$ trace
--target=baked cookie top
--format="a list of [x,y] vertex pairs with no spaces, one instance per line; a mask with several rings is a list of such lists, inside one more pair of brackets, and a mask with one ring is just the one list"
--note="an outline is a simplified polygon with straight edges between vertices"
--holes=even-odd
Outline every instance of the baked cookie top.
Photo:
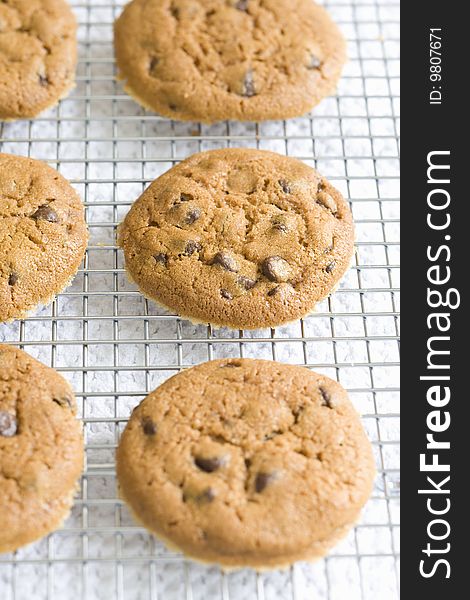
[[115,23],[115,50],[120,78],[125,81],[125,89],[142,105],[174,119],[213,122],[226,119],[253,121],[289,118],[302,115],[335,90],[345,59],[345,42],[337,27],[324,9],[309,0],[215,0],[132,0]]
[[88,236],[81,199],[64,177],[43,162],[23,157],[0,153],[0,322],[22,317],[39,304],[46,304],[68,284],[77,271],[85,252]]
[[303,368],[269,361],[246,359],[228,359],[205,363],[174,376],[153,392],[135,409],[121,438],[117,452],[117,472],[121,493],[138,519],[148,528],[192,557],[229,566],[277,566],[317,557],[318,547],[324,552],[342,528],[353,525],[370,494],[375,471],[371,448],[358,416],[345,391],[337,382]]
[[70,386],[57,372],[34,359],[24,352],[7,345],[0,345],[0,553],[12,551],[46,534],[60,525],[69,511],[83,462],[83,442],[81,425],[75,417],[76,407],[74,394]]
[[66,0],[7,0],[0,3],[0,120],[9,120],[34,117],[47,108],[51,107],[74,86],[77,57],[76,20]]
[[273,327],[302,317],[333,290],[348,267],[353,253],[354,234],[352,216],[347,204],[338,191],[313,169],[298,160],[269,152],[249,149],[223,149],[196,154],[174,167],[154,182],[133,205],[119,231],[119,243],[124,251],[127,270],[144,294],[190,320],[243,329]]

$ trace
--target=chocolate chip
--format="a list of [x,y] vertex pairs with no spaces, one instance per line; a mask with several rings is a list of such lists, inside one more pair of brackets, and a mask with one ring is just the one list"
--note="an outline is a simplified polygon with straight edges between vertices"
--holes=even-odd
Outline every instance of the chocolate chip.
[[160,61],[158,57],[153,56],[150,58],[149,67],[149,71],[151,72],[155,71],[154,70],[158,65]]
[[305,408],[304,406],[299,406],[299,407],[291,411],[294,417],[294,424],[298,424],[301,414],[304,412]]
[[36,220],[44,220],[53,223],[57,223],[59,219],[57,214],[55,210],[51,208],[48,204],[44,204],[39,207],[30,217]]
[[321,61],[316,55],[312,54],[311,54],[309,63],[307,68],[312,70],[320,68],[321,64],[322,64]]
[[247,12],[248,8],[248,0],[238,0],[235,5],[235,8],[238,10],[242,11]]
[[159,264],[160,264],[166,267],[168,266],[168,255],[164,253],[160,253],[156,255],[154,255],[154,258],[158,265]]
[[253,75],[253,72],[250,68],[246,73],[244,78],[242,92],[242,96],[247,97],[252,97],[256,95],[256,92]]
[[210,265],[217,265],[221,266],[224,270],[232,272],[238,272],[239,266],[236,260],[227,253],[223,252],[218,252],[213,258]]
[[284,220],[280,217],[275,217],[272,222],[272,228],[282,233],[287,233],[289,229],[287,225]]
[[66,396],[62,397],[56,397],[52,398],[53,402],[57,404],[63,408],[67,408],[71,409],[73,405],[73,400]]
[[180,10],[172,4],[170,10],[171,14],[174,18],[178,20],[180,16]]
[[8,283],[10,286],[14,286],[17,282],[19,278],[18,274],[14,272],[12,272],[9,277],[8,282]]
[[0,436],[7,437],[13,437],[17,432],[17,422],[16,418],[12,414],[5,411],[0,411]]
[[184,223],[190,225],[197,221],[200,217],[201,215],[201,211],[199,208],[195,207],[196,208],[191,208],[186,214],[184,219]]
[[219,469],[224,464],[224,460],[218,457],[211,458],[197,457],[195,459],[195,463],[198,468],[204,472],[211,473]]
[[190,256],[194,254],[196,252],[200,252],[202,249],[202,245],[198,242],[193,240],[189,240],[186,244],[184,253],[186,256]]
[[277,287],[272,288],[267,294],[268,297],[272,297],[276,295],[280,290],[280,286],[275,286]]
[[185,193],[181,193],[180,196],[180,202],[187,202],[193,200],[193,196],[189,194]]
[[283,431],[281,430],[274,430],[276,431],[272,431],[271,433],[264,436],[264,440],[267,441],[271,440],[278,436],[283,434]]
[[211,487],[209,487],[203,491],[203,493],[198,496],[198,501],[205,502],[211,502],[215,499],[216,495],[214,491]]
[[142,426],[144,434],[151,436],[155,435],[157,432],[157,427],[156,425],[150,417],[145,417],[142,421]]
[[255,482],[255,490],[257,493],[261,493],[274,478],[274,474],[270,473],[261,472],[256,475]]
[[[216,493],[212,487],[208,487],[201,492],[195,490],[187,489],[183,490],[182,498],[183,502],[193,501],[199,503],[208,503],[212,502],[216,497]],[[179,486],[182,487],[182,485]]]
[[244,461],[246,469],[249,470],[252,464],[252,461],[248,458],[247,457]]
[[291,194],[291,188],[289,184],[286,180],[282,179],[278,182],[284,193],[289,194]]
[[264,260],[261,266],[262,273],[271,281],[280,282],[284,282],[288,280],[290,276],[291,270],[289,263],[280,256],[271,256]]
[[48,77],[40,74],[39,77],[39,84],[43,87],[47,87],[49,84],[50,83]]
[[326,249],[325,247],[324,253],[326,254],[331,253],[334,248],[334,242],[332,242]]
[[334,270],[336,265],[336,261],[332,261],[326,266],[325,271],[329,274]]
[[237,368],[241,367],[241,364],[237,362],[232,362],[234,361],[223,364],[223,365],[219,366],[222,368]]
[[337,210],[337,206],[336,203],[331,195],[321,190],[318,194],[316,199],[317,203],[321,205],[328,210],[333,214],[336,214]]
[[222,297],[227,300],[233,300],[233,296],[231,292],[225,289],[221,289],[220,292]]
[[253,279],[243,276],[239,276],[237,280],[237,282],[242,288],[246,290],[250,290],[254,288],[256,285],[257,281]]
[[331,409],[333,408],[333,404],[330,393],[322,387],[319,388],[322,400],[322,404],[320,405],[327,407]]

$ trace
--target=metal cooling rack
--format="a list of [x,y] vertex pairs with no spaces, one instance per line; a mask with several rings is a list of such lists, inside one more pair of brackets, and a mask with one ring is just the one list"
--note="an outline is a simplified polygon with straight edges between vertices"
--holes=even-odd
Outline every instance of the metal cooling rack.
[[[336,96],[324,101],[310,117],[266,124],[225,123],[214,126],[175,123],[141,110],[115,82],[111,24],[120,11],[124,0],[72,0],[79,21],[80,57],[76,90],[56,108],[33,121],[0,125],[0,150],[44,159],[70,179],[84,198],[91,239],[84,263],[72,286],[51,305],[25,321],[0,326],[0,341],[12,342],[63,373],[75,387],[86,432],[86,468],[71,517],[62,530],[14,554],[0,556],[0,600],[59,599],[243,600],[398,599],[398,508],[399,496],[398,431],[398,110],[398,47],[399,5],[393,0],[327,0],[327,7],[348,38],[350,58]],[[131,408],[162,381],[187,366],[221,356],[257,356],[305,365],[339,380],[348,389],[373,442],[379,472],[373,495],[356,530],[326,559],[313,565],[298,564],[288,572],[257,575],[250,571],[223,575],[218,569],[199,566],[166,549],[133,522],[115,491],[114,450]],[[115,228],[147,183],[191,152],[230,145],[266,148],[297,157],[316,167],[350,199],[357,230],[356,260],[336,293],[318,307],[318,312],[288,327],[254,332],[213,331],[206,327],[192,325],[149,304],[126,279],[115,243]]]

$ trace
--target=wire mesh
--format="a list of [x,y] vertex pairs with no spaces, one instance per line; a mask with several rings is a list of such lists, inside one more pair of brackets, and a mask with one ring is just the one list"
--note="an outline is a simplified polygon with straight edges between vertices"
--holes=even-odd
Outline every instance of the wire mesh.
[[[55,302],[27,320],[0,326],[0,340],[17,345],[64,374],[76,389],[86,437],[86,467],[72,513],[61,530],[14,554],[0,556],[0,599],[47,598],[187,600],[246,599],[269,600],[398,599],[399,452],[398,425],[398,316],[399,304],[398,259],[398,52],[399,6],[394,0],[327,0],[325,4],[348,38],[350,59],[335,96],[324,101],[310,116],[289,121],[258,124],[223,123],[211,126],[171,122],[140,109],[116,83],[112,44],[112,24],[125,0],[72,0],[79,22],[79,61],[77,86],[71,96],[36,120],[0,125],[0,150],[45,159],[72,182],[84,199],[91,240],[84,263],[73,283]],[[251,571],[223,574],[219,569],[199,566],[170,551],[134,523],[115,491],[114,450],[131,409],[154,387],[181,369],[209,359],[229,356],[268,358],[307,366],[339,380],[348,390],[373,443],[378,470],[374,492],[357,527],[327,558],[312,565],[298,564],[286,572],[258,574]],[[116,226],[148,183],[192,152],[227,146],[243,146],[269,149],[302,159],[318,169],[349,198],[356,224],[357,248],[355,262],[336,293],[300,322],[273,330],[237,332],[193,325],[147,302],[127,280],[115,241]]]

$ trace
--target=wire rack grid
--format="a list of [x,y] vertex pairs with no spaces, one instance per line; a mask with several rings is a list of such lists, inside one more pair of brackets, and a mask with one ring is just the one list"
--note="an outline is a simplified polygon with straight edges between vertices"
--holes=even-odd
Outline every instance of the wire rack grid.
[[[398,599],[399,454],[398,437],[398,131],[398,45],[399,7],[395,0],[327,0],[325,4],[348,38],[350,58],[336,95],[324,101],[310,116],[289,121],[260,124],[224,123],[212,126],[176,123],[141,110],[115,80],[111,24],[120,12],[125,0],[72,0],[79,23],[79,64],[76,90],[68,98],[36,120],[0,125],[0,150],[44,159],[70,179],[84,199],[91,240],[83,266],[72,284],[55,302],[27,320],[0,326],[0,340],[17,345],[64,374],[76,389],[86,437],[86,467],[72,513],[62,530],[14,554],[0,556],[0,600],[57,599],[245,600]],[[357,527],[327,558],[312,565],[299,564],[285,572],[258,574],[248,570],[224,575],[219,569],[200,566],[167,549],[134,523],[116,493],[114,450],[131,409],[158,384],[181,369],[211,358],[245,356],[274,359],[307,366],[339,380],[349,391],[373,443],[378,470],[374,492]],[[276,330],[234,332],[193,325],[148,303],[126,278],[115,240],[116,227],[148,182],[193,152],[227,146],[261,147],[300,158],[318,169],[349,198],[356,224],[357,250],[355,261],[337,292],[302,321]]]

